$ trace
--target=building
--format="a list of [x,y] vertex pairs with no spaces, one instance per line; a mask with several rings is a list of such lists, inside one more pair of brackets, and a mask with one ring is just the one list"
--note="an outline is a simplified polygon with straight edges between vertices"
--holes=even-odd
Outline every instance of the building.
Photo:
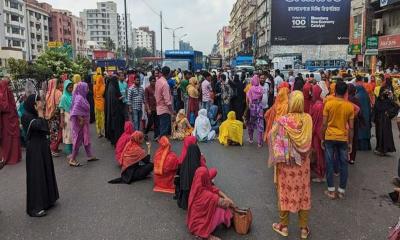
[[118,22],[117,3],[110,1],[104,2],[97,2],[97,9],[86,9],[82,12],[80,12],[80,17],[82,18],[85,28],[86,36],[86,40],[91,41],[97,41],[100,45],[104,45],[108,39],[111,39],[115,45],[115,49],[114,50],[118,49],[120,41],[119,40],[119,27]]
[[48,42],[50,38],[49,29],[49,19],[52,7],[50,4],[44,3],[40,3],[35,0],[26,0],[26,12],[27,46],[27,60],[34,60],[46,49]]
[[50,27],[50,42],[60,42],[65,44],[72,45],[75,39],[73,28],[73,23],[72,14],[70,11],[59,9],[53,9],[51,10],[49,23]]
[[27,45],[26,16],[26,5],[24,1],[20,0],[2,0],[0,3],[0,46],[3,50],[5,48],[11,51],[15,50],[18,51],[18,50],[22,51],[22,56],[25,60],[27,57],[26,50],[27,52]]
[[[119,41],[120,48],[125,50],[126,43],[126,39],[125,16],[126,15],[122,14],[119,19],[120,19],[119,24]],[[130,18],[130,14],[127,14],[127,20],[128,44],[128,48],[134,48],[133,37],[134,36],[133,32],[132,23]]]
[[139,27],[138,29],[134,29],[134,48],[145,48],[152,53],[155,54],[156,47],[155,42],[155,32],[149,29],[149,27],[145,26],[147,27]]
[[75,53],[73,54],[76,56],[80,55],[83,56],[87,56],[86,37],[85,29],[83,20],[79,17],[73,15],[72,17],[73,25],[72,32],[73,30],[73,40],[72,45]]
[[218,55],[222,57],[225,64],[225,59],[228,57],[229,53],[230,43],[230,39],[231,31],[229,26],[225,26],[217,32],[217,48],[216,55]]
[[179,50],[184,51],[192,51],[194,50],[190,43],[191,42],[186,42],[182,40],[180,40],[179,43]]

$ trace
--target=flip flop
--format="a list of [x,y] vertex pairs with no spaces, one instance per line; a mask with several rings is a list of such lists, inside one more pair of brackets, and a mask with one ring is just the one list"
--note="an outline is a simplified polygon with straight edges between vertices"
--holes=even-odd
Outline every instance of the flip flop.
[[89,159],[86,161],[91,162],[101,160],[95,157],[94,157]]
[[69,161],[68,165],[69,163],[69,166],[74,167],[79,167],[82,165],[80,163],[76,161],[74,162]]
[[[301,230],[301,237],[299,238],[304,239],[308,239],[308,238],[310,234],[311,233],[309,228],[307,227],[305,228],[300,228]],[[305,229],[306,231],[306,232],[304,231]]]
[[[288,227],[283,225],[279,223],[274,223],[272,226],[273,230],[279,234],[284,237],[288,237],[289,233],[288,232]],[[286,228],[286,231],[283,231],[284,228]]]

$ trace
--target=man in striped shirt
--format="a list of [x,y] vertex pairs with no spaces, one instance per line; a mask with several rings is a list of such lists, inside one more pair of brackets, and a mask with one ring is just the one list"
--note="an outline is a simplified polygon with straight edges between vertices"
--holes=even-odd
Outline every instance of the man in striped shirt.
[[140,124],[142,119],[143,111],[143,106],[145,102],[144,91],[144,90],[140,85],[140,79],[135,77],[134,84],[129,88],[128,93],[128,100],[129,112],[132,116],[132,120],[135,130],[140,131]]

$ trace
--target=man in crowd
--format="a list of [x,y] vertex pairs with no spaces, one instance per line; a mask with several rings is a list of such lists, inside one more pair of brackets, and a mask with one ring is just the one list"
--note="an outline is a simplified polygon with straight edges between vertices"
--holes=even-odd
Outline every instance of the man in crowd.
[[181,92],[182,96],[182,101],[183,99],[185,112],[186,114],[188,111],[188,101],[189,97],[188,96],[187,87],[189,84],[189,80],[191,77],[191,72],[189,71],[184,71],[184,78],[181,82],[179,87],[180,87]]
[[144,132],[146,138],[148,139],[147,135],[153,126],[154,128],[154,139],[155,139],[159,136],[158,121],[156,107],[155,91],[156,79],[154,76],[150,76],[149,80],[150,84],[145,90],[145,109],[147,114],[148,122]]
[[171,135],[171,114],[173,113],[172,100],[171,92],[168,83],[166,79],[170,76],[170,68],[166,66],[161,69],[161,77],[157,81],[155,86],[156,109],[159,122],[159,127],[160,133],[158,137],[167,136]]
[[209,72],[205,72],[204,74],[204,78],[205,78],[201,85],[202,93],[202,107],[203,109],[207,109],[207,113],[208,112],[212,104],[211,94],[212,90],[211,81],[211,75]]
[[136,130],[140,131],[140,127],[143,113],[143,106],[145,98],[144,97],[144,91],[142,87],[140,85],[140,80],[137,76],[134,81],[134,84],[129,88],[128,92],[128,96],[129,114],[130,112],[132,116],[132,120],[135,130]]
[[280,74],[280,70],[278,69],[276,70],[275,71],[274,86],[274,95],[276,98],[278,91],[278,89],[281,83],[284,81]]
[[[323,117],[322,138],[324,139],[322,142],[322,147],[325,151],[325,155],[327,168],[326,176],[328,189],[325,193],[329,198],[334,199],[337,197],[344,198],[345,190],[347,185],[348,173],[348,155],[352,152],[352,148],[354,120],[354,109],[352,104],[344,99],[344,97],[347,91],[347,84],[342,81],[338,81],[335,88],[336,97],[325,104],[323,112]],[[334,182],[334,163],[335,159],[339,162],[340,178],[340,182],[337,194],[336,192]]]
[[261,104],[262,104],[263,109],[264,113],[264,115],[270,105],[268,105],[269,93],[270,87],[270,83],[267,83],[267,75],[263,73],[260,76],[260,84],[263,88],[264,90]]

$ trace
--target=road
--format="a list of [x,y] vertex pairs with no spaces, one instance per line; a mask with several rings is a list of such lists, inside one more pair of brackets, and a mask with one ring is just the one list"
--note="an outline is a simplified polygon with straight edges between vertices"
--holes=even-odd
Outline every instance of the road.
[[[123,240],[127,239],[144,240],[157,239],[161,240],[184,239],[196,239],[188,233],[185,223],[185,211],[178,208],[172,196],[153,192],[152,178],[129,185],[110,185],[107,181],[119,176],[119,169],[116,164],[112,147],[105,139],[93,138],[94,153],[102,160],[88,164],[78,168],[72,168],[68,166],[64,157],[54,159],[56,175],[60,194],[60,198],[55,208],[49,211],[45,218],[31,218],[26,215],[26,177],[24,161],[15,166],[6,166],[0,173],[0,231],[1,239],[79,240],[99,239],[110,240],[114,239]],[[312,209],[310,215],[311,239],[338,240],[361,240],[368,239],[372,240],[385,239],[389,227],[393,225],[400,215],[399,208],[390,203],[385,196],[393,187],[389,181],[396,171],[398,154],[394,154],[390,157],[377,157],[371,152],[359,152],[355,166],[350,166],[348,190],[345,200],[328,200],[324,195],[325,184],[312,184]],[[270,227],[278,218],[276,199],[272,170],[267,168],[266,161],[268,154],[267,148],[258,149],[255,145],[247,144],[243,147],[225,147],[214,142],[199,144],[209,166],[219,168],[216,184],[234,200],[240,207],[251,207],[254,217],[251,233],[245,236],[239,236],[231,229],[219,228],[215,234],[223,239],[281,239]],[[299,239],[299,234],[296,216],[292,215],[291,219],[289,239]],[[173,149],[180,153],[182,142],[173,142]],[[396,129],[393,136],[399,136]],[[157,146],[153,144],[153,153]],[[400,146],[397,138],[396,145]],[[82,149],[80,156],[84,156]]]

